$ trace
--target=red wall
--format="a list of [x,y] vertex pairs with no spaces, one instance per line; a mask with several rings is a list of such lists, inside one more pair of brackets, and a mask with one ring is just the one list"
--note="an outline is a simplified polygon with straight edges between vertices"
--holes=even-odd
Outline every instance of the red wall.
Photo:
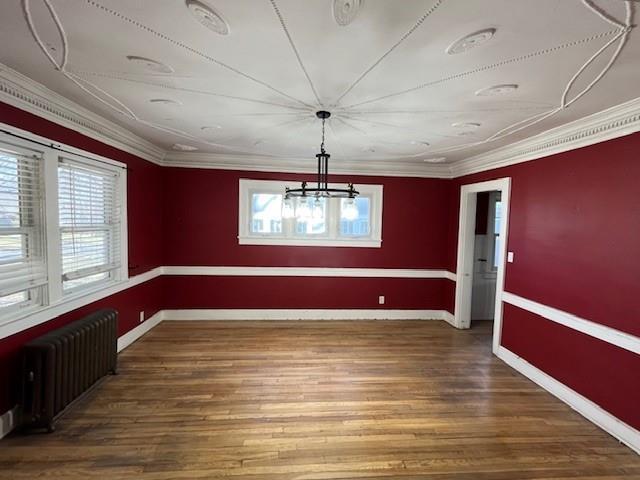
[[504,303],[504,317],[502,345],[561,382],[604,408],[618,418],[637,429],[640,428],[640,356],[633,353],[511,305]]
[[[448,180],[382,177],[332,176],[335,181],[383,185],[383,240],[381,248],[256,246],[238,244],[238,210],[227,206],[239,196],[239,178],[300,180],[309,178],[301,175],[198,169],[166,168],[164,185],[165,265],[197,265],[331,267],[444,269],[446,260],[446,232],[450,214],[447,201],[450,185]],[[384,279],[285,277],[198,277],[181,276],[167,278],[165,282],[167,308],[345,308],[445,309],[446,285],[451,281],[440,279]],[[385,295],[385,305],[378,305],[378,295]]]
[[[445,279],[358,278],[298,277],[219,277],[169,276],[164,279],[166,308],[173,309],[204,308],[256,308],[277,309],[281,308],[302,309],[373,309],[377,308],[390,309],[446,309],[444,301],[446,284],[451,282]],[[385,305],[378,305],[378,295],[385,295]]]
[[302,175],[202,169],[166,168],[164,174],[164,198],[165,232],[164,257],[166,265],[292,266],[319,267],[415,268],[445,269],[447,246],[446,230],[450,215],[447,197],[451,186],[449,180],[433,179],[382,177],[331,176],[336,182],[351,180],[356,184],[382,184],[384,198],[382,248],[255,246],[238,244],[238,211],[236,207],[240,178],[301,180],[310,178]]
[[[640,133],[517,165],[456,179],[451,193],[452,213],[449,226],[448,269],[455,271],[460,185],[511,176],[511,204],[509,222],[508,250],[515,253],[514,263],[507,264],[505,291],[640,337],[640,190],[638,184],[640,177]],[[590,337],[509,305],[505,305],[503,321],[503,345],[526,360],[595,402],[636,428],[640,428],[640,419],[637,407],[640,403],[640,357],[605,342]]]
[[[135,275],[162,265],[162,216],[160,210],[162,203],[162,168],[133,155],[109,146],[54,123],[0,102],[0,121],[47,138],[128,164],[128,182],[127,187],[128,205],[129,253],[129,274]],[[53,320],[0,340],[0,414],[11,408],[17,401],[16,380],[19,369],[19,350],[24,343],[52,329],[57,328],[99,308],[107,307],[116,308],[119,312],[119,330],[122,335],[139,324],[139,311],[144,310],[147,319],[161,308],[162,294],[162,279],[156,279],[68,313]]]

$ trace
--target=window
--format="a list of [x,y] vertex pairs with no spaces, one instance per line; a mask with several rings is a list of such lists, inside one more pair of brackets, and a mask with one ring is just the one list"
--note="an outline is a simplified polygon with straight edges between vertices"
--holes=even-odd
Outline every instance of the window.
[[8,134],[0,133],[0,325],[24,316],[106,287],[127,278],[126,223],[126,171],[120,163],[82,152],[61,154],[60,150],[42,146],[43,139],[37,137],[38,143],[16,138]]
[[304,216],[283,217],[285,187],[298,188],[300,184],[291,182],[241,179],[239,187],[239,244],[279,245],[371,247],[381,247],[382,211],[382,196],[383,190],[381,185],[356,185],[360,195],[355,201],[355,210],[348,203],[348,199],[330,199],[310,197],[306,199],[296,198],[293,205],[294,211],[304,211]]
[[58,168],[58,201],[63,293],[68,293],[92,286],[97,283],[109,281],[120,266],[120,216],[117,191],[118,172],[77,162],[61,157]]
[[14,314],[44,303],[45,287],[47,283],[47,274],[44,250],[44,231],[42,219],[43,171],[43,161],[42,157],[17,150],[3,145],[0,149],[0,315]]
[[501,245],[500,232],[502,220],[502,211],[501,192],[491,192],[490,197],[490,213],[489,217],[490,223],[490,228],[489,230],[493,236],[493,240],[492,244],[493,248],[491,253],[492,263],[492,270],[497,271],[501,258],[500,259]]

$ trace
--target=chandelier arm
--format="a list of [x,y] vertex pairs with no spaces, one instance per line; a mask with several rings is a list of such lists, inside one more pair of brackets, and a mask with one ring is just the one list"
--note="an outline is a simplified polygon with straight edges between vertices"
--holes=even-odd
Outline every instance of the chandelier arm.
[[325,149],[325,125],[326,119],[330,117],[330,112],[326,111],[317,111],[316,116],[322,120],[322,139],[320,147],[320,153],[316,155],[317,161],[317,188],[307,188],[307,182],[302,182],[301,188],[295,189],[285,188],[285,200],[289,200],[296,197],[306,197],[310,195],[320,198],[354,198],[360,194],[356,191],[352,183],[349,183],[346,189],[336,188],[329,188],[328,177],[328,165],[330,156]]

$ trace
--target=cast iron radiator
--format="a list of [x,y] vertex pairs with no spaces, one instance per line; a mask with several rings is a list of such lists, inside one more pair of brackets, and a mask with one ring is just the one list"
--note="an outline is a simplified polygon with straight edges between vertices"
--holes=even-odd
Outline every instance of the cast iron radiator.
[[68,325],[48,333],[26,344],[23,351],[22,390],[21,400],[23,428],[45,428],[50,432],[54,431],[56,421],[74,401],[78,399],[108,373],[116,374],[117,364],[117,311],[110,309],[102,309]]

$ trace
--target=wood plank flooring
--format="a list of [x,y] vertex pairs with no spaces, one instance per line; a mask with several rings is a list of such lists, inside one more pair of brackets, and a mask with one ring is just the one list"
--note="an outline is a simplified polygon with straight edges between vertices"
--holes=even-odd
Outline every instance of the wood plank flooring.
[[0,479],[127,479],[146,480],[231,478],[261,480],[324,479],[435,479],[439,480],[562,479],[640,479],[640,457],[491,355],[491,324],[483,323],[468,331],[458,331],[441,322],[400,321],[306,322],[164,322],[120,355],[120,375],[109,378],[61,421],[56,433],[9,437],[0,443]]

